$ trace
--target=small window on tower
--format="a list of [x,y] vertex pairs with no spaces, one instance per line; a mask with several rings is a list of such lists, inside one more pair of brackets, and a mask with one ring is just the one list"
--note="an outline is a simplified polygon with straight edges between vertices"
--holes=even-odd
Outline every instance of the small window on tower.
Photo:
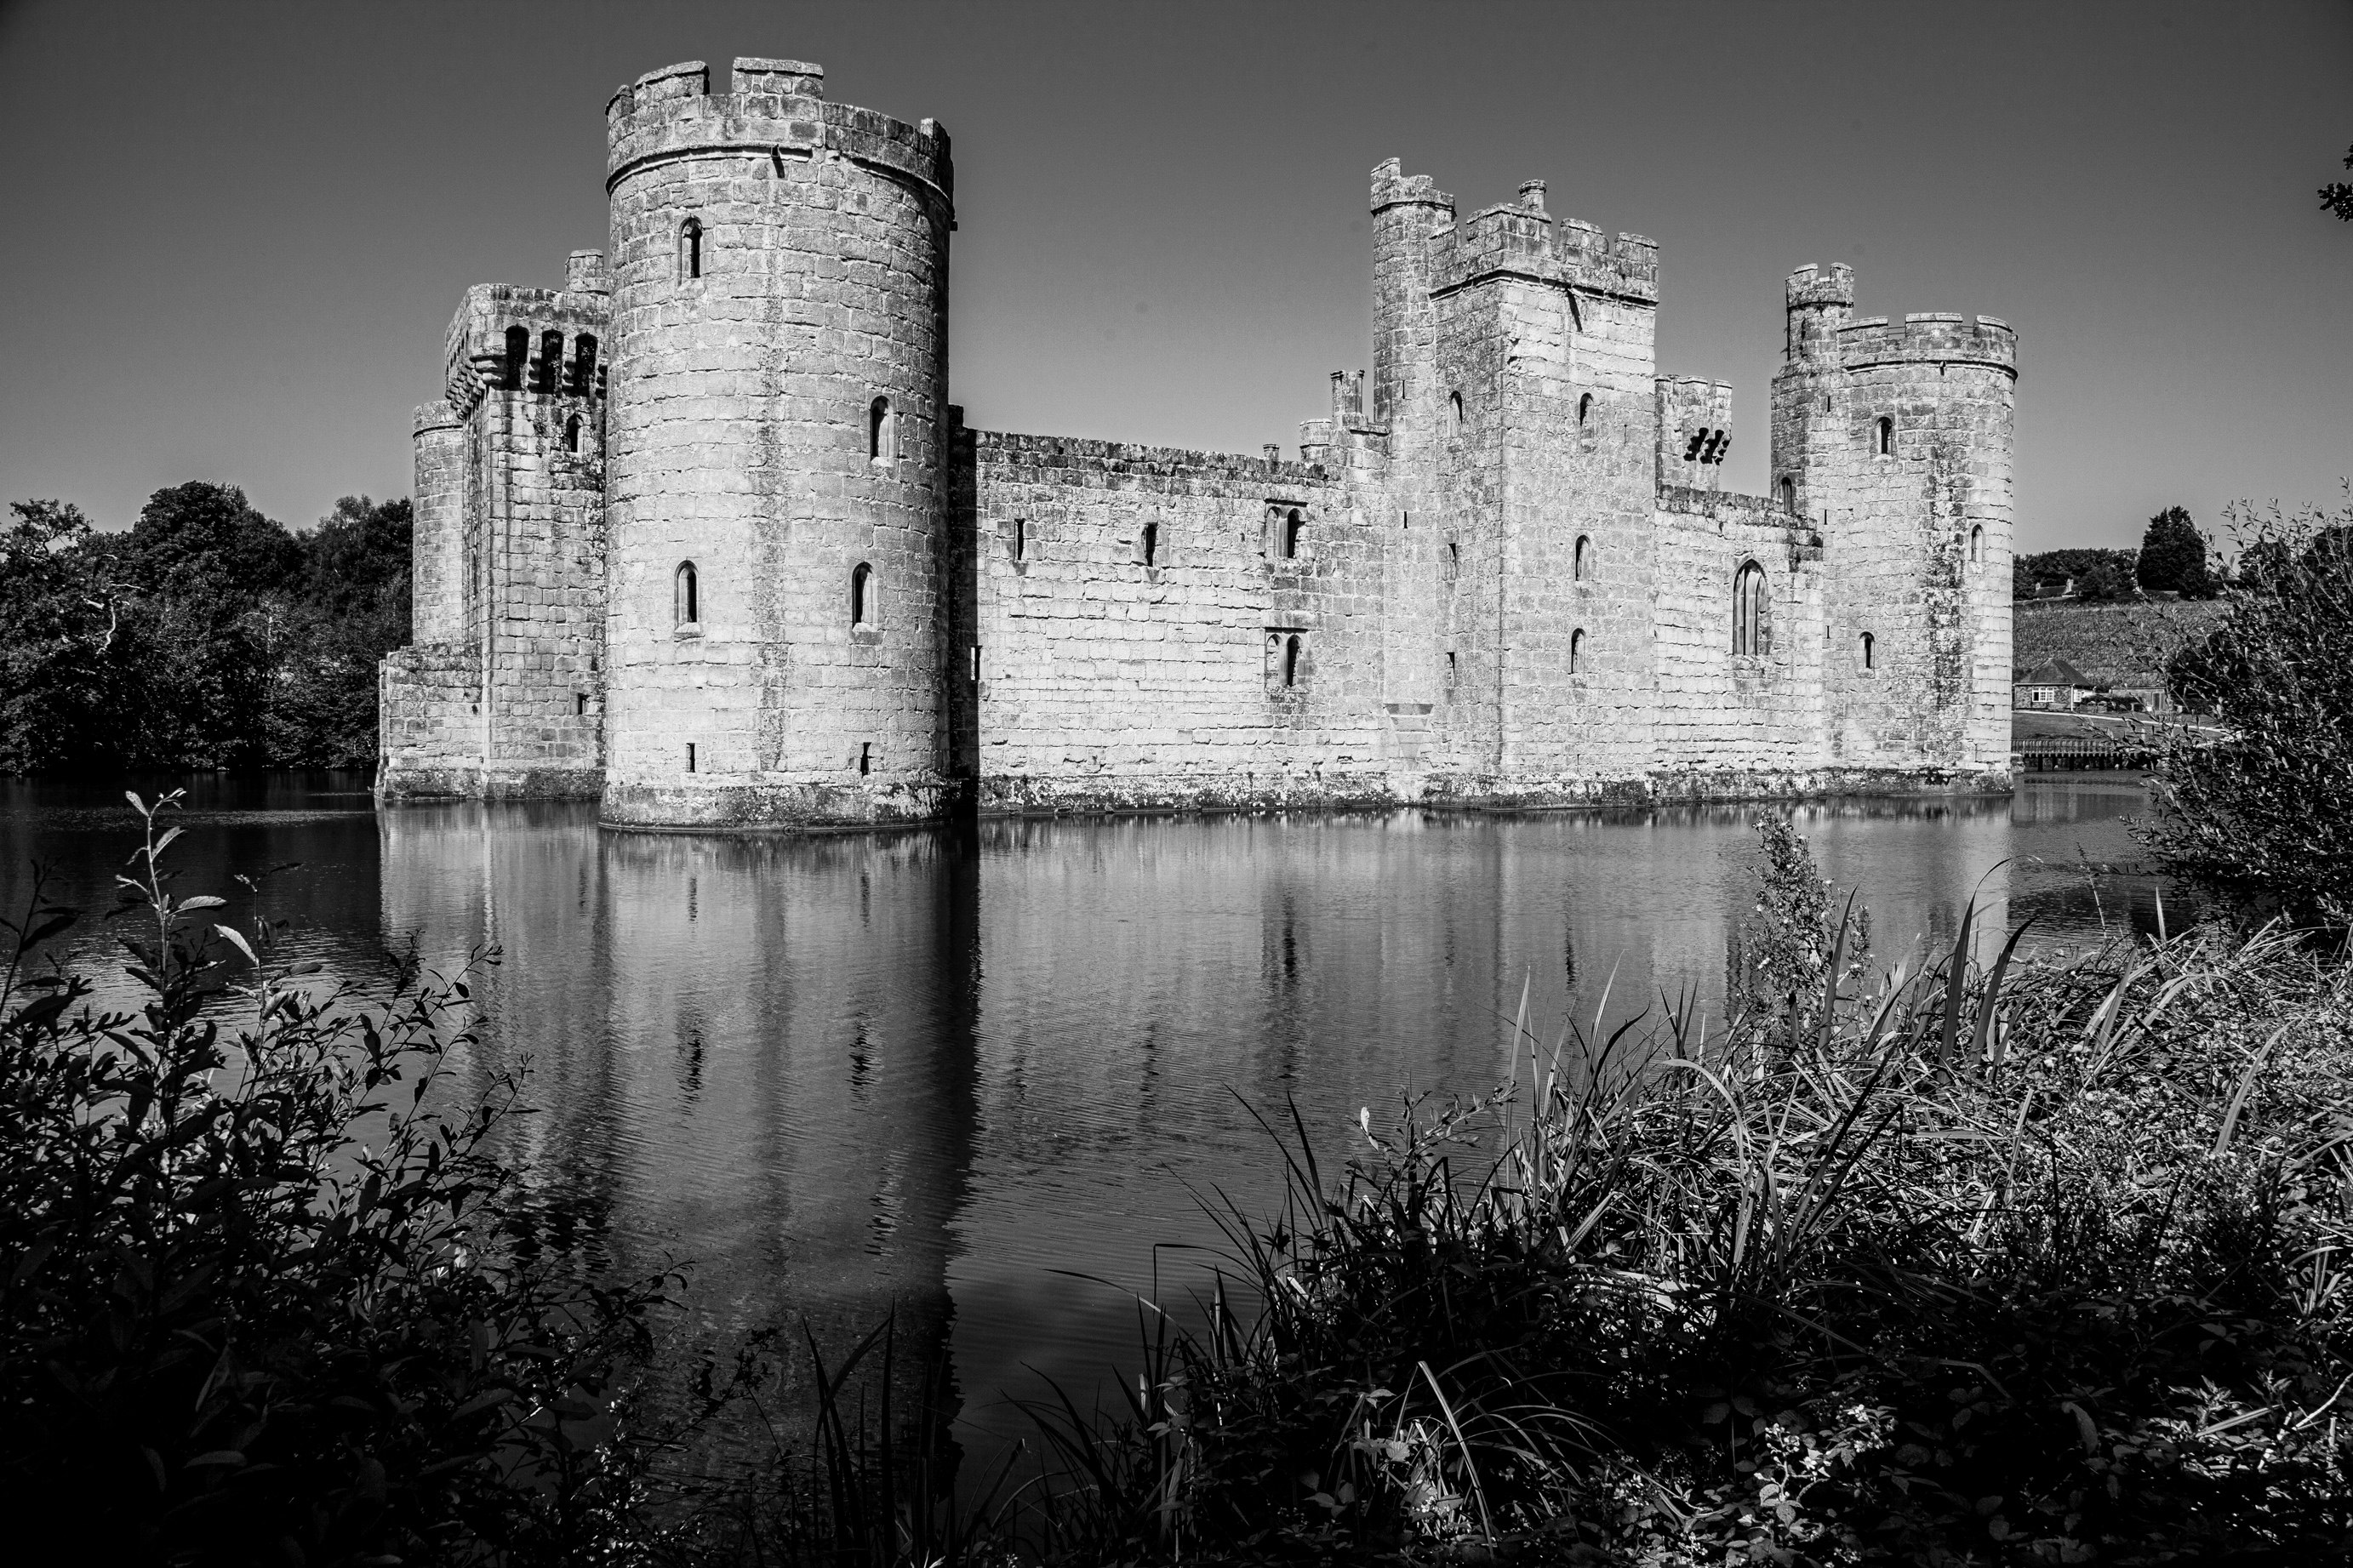
[[1465,420],[1463,399],[1459,392],[1450,393],[1451,425],[1453,431],[1459,435],[1464,427]]
[[1293,508],[1289,510],[1282,524],[1281,554],[1285,559],[1296,559],[1303,535],[1305,522],[1301,509]]
[[1593,556],[1590,536],[1579,535],[1575,542],[1573,556],[1573,581],[1587,581],[1591,574]]
[[1444,581],[1451,583],[1459,576],[1460,558],[1459,544],[1450,540],[1445,545],[1441,568]]
[[1569,672],[1573,675],[1584,672],[1584,649],[1586,635],[1582,628],[1573,630],[1569,648]]
[[526,328],[515,325],[505,331],[505,354],[502,368],[501,385],[504,390],[522,391],[530,349],[530,333]]
[[565,429],[565,447],[567,451],[576,454],[580,449],[580,437],[582,421],[579,416],[574,415],[567,418]]
[[1593,401],[1592,395],[1588,393],[1580,396],[1577,410],[1577,420],[1580,426],[1588,426]]
[[675,574],[674,592],[676,626],[682,631],[699,628],[699,586],[697,568],[690,562],[680,564]]
[[1875,423],[1875,454],[1881,457],[1892,457],[1894,453],[1893,433],[1894,425],[1891,417],[1882,416]]
[[1288,637],[1284,652],[1283,673],[1283,685],[1287,688],[1295,688],[1299,683],[1301,674],[1302,638],[1294,634]]
[[1875,668],[1875,639],[1873,633],[1864,632],[1860,635],[1859,645],[1862,667],[1867,670]]
[[1017,519],[1013,521],[1009,546],[1012,560],[1018,563],[1026,562],[1029,557],[1029,545],[1026,519]]
[[895,458],[894,427],[890,401],[887,396],[877,396],[871,403],[868,413],[869,455],[871,462],[888,463]]
[[876,625],[876,595],[872,570],[870,564],[861,563],[853,568],[850,579],[850,618],[853,630],[872,630]]
[[1143,527],[1141,542],[1141,557],[1143,564],[1149,568],[1157,566],[1158,527],[1156,522],[1147,521]]
[[1968,560],[1971,564],[1983,563],[1984,531],[1982,525],[1972,525],[1968,538]]
[[561,332],[548,331],[542,335],[540,355],[534,367],[533,391],[554,395],[561,390],[563,369],[564,341]]
[[680,276],[681,281],[699,279],[703,276],[704,254],[704,233],[699,218],[690,217],[682,223],[680,239]]
[[1794,479],[1785,476],[1778,483],[1778,496],[1782,510],[1794,514],[1797,509]]

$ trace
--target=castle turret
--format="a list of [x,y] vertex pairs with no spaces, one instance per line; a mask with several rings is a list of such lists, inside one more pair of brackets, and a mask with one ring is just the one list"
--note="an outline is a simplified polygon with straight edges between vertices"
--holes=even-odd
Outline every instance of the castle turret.
[[464,623],[464,424],[449,402],[440,400],[417,408],[413,425],[413,504],[412,642],[420,645],[449,643],[460,638]]
[[1775,379],[1773,475],[1781,493],[1825,538],[1827,736],[1834,759],[1848,765],[1895,768],[1930,764],[1985,774],[2007,770],[2010,643],[2011,458],[2017,337],[2004,321],[1945,314],[1852,320],[1852,272],[1841,264],[1825,277],[1810,264],[1788,278],[1786,364]]
[[617,92],[607,110],[615,364],[610,423],[607,822],[622,826],[783,826],[920,819],[945,810],[951,795],[942,575],[949,485],[946,323],[952,174],[946,133],[825,100],[822,68],[792,60],[737,59],[732,94],[713,95],[701,61],[652,72]]

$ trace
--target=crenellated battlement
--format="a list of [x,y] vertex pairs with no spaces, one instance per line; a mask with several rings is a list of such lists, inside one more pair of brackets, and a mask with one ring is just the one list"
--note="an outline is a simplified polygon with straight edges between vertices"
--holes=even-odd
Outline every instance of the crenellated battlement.
[[[554,395],[598,396],[604,394],[603,353],[610,326],[610,297],[605,287],[556,290],[509,285],[478,285],[469,289],[445,335],[445,383],[448,404],[460,420],[470,413],[491,388]],[[574,252],[568,267],[569,281],[603,283],[603,252]]]
[[1832,264],[1826,273],[1810,262],[1793,270],[1788,277],[1786,289],[1788,309],[1796,310],[1810,306],[1835,305],[1852,307],[1855,298],[1853,269],[1849,263],[1840,262]]
[[1451,220],[1455,208],[1453,196],[1438,189],[1433,177],[1426,175],[1404,175],[1399,159],[1390,157],[1372,170],[1371,211],[1377,214],[1391,206],[1412,205],[1442,209]]
[[952,205],[953,176],[948,135],[934,120],[912,125],[871,110],[829,101],[823,97],[824,68],[802,61],[746,58],[734,60],[732,93],[712,94],[708,66],[697,60],[652,71],[615,91],[607,107],[608,148],[607,189],[634,170],[677,159],[757,152],[772,157],[780,174],[785,160],[844,157],[912,182]]
[[1624,232],[1610,239],[1594,225],[1572,218],[1555,223],[1542,206],[1542,183],[1528,182],[1520,202],[1492,205],[1451,226],[1441,226],[1432,234],[1431,291],[1434,296],[1497,277],[1515,277],[1644,303],[1655,303],[1658,296],[1657,242],[1646,237]]
[[2001,369],[2015,376],[2017,339],[2014,330],[2000,319],[1979,316],[1973,321],[1960,314],[1915,312],[1896,324],[1884,318],[1867,318],[1844,324],[1837,333],[1840,363],[1848,370],[1885,363],[1971,363]]

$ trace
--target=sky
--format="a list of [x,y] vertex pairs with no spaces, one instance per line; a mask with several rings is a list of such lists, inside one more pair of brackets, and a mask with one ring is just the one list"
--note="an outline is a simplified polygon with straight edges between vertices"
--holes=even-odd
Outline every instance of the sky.
[[615,86],[672,61],[778,55],[822,63],[830,98],[950,130],[957,173],[950,346],[952,395],[974,426],[1254,453],[1327,409],[1329,372],[1369,363],[1368,171],[1387,156],[1436,178],[1466,215],[1545,178],[1551,212],[1660,242],[1659,370],[1735,385],[1731,487],[1763,492],[1785,274],[1805,261],[1855,267],[1861,315],[1947,310],[2000,316],[2019,330],[2017,548],[2134,544],[2152,513],[2180,503],[2211,532],[2229,501],[2336,504],[2353,459],[2353,228],[2318,209],[2353,141],[2353,4],[1615,5],[664,3],[121,4],[113,0],[0,1],[0,500],[58,497],[120,528],[155,489],[199,478],[237,484],[269,515],[305,526],[347,493],[406,494],[410,408],[438,395],[443,329],[470,283],[560,286],[565,252],[604,244],[603,107]]

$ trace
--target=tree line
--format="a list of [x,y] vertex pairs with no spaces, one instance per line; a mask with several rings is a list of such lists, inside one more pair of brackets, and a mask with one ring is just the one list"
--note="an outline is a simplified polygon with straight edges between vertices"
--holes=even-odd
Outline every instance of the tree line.
[[2099,603],[2169,592],[2186,599],[2209,599],[2219,595],[2230,581],[2210,542],[2185,509],[2174,505],[2150,519],[2138,550],[2088,548],[2067,549],[2018,556],[2013,563],[2013,596],[2022,599],[2042,596],[2041,592],[2066,585],[2071,597]]
[[74,505],[52,500],[16,501],[0,538],[0,773],[100,773],[132,769],[353,766],[376,758],[376,663],[410,638],[411,502],[345,496],[312,528],[293,531],[253,509],[238,488],[197,480],[155,491],[129,531],[101,531]]

